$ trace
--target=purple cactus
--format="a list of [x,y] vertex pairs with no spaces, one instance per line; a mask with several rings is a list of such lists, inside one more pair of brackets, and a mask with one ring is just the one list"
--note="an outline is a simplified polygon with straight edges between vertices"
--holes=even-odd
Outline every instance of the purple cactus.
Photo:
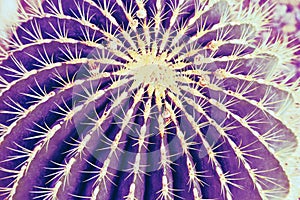
[[35,3],[25,2],[19,10],[19,23],[12,28],[12,37],[1,40],[7,47],[0,50],[0,199],[19,200],[53,200],[84,199],[99,200],[126,199],[130,200],[179,199],[254,200],[281,199],[296,200],[299,196],[299,145],[299,79],[293,66],[299,46],[283,37],[274,37],[269,28],[272,10],[268,3],[255,3],[251,1],[245,4],[237,0],[48,0]]

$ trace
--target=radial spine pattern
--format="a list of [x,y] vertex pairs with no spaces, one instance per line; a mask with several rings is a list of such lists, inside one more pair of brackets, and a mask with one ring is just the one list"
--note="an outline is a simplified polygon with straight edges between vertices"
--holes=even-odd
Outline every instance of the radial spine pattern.
[[293,154],[299,152],[297,134],[300,117],[295,115],[299,98],[299,79],[295,81],[295,73],[291,64],[299,47],[280,37],[263,38],[261,32],[268,30],[272,9],[265,4],[251,3],[246,6],[235,0],[40,0],[35,3],[26,3],[19,8],[20,21],[12,30],[11,39],[4,39],[8,47],[0,52],[0,199],[18,200],[22,199],[55,200],[78,199],[103,200],[121,199],[136,200],[206,199],[227,200],[242,200],[297,199],[297,182],[300,176],[295,173],[298,160]]

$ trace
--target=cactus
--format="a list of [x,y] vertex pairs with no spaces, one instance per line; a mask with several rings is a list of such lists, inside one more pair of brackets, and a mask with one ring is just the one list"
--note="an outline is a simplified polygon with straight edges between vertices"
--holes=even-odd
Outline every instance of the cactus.
[[299,118],[296,114],[299,97],[299,83],[292,64],[296,57],[295,52],[300,48],[283,37],[275,37],[270,33],[266,39],[262,33],[268,33],[272,10],[268,3],[259,4],[250,2],[248,6],[234,0],[124,0],[47,0],[34,3],[25,2],[19,9],[19,22],[12,29],[11,38],[2,40],[7,44],[0,52],[0,199],[19,200],[42,199],[47,200],[88,199],[95,200],[126,199],[130,200],[141,199],[217,199],[236,200],[297,199],[299,177],[297,173],[298,157]]

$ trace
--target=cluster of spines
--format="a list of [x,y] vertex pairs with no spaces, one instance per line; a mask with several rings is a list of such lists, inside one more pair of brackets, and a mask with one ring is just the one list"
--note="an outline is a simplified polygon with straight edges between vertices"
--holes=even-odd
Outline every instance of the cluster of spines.
[[[40,178],[44,185],[35,185],[31,192],[33,199],[55,199],[64,195],[82,198],[99,199],[102,192],[106,191],[105,198],[109,198],[109,190],[114,187],[118,171],[113,168],[126,147],[127,137],[124,133],[137,126],[138,138],[131,139],[137,150],[134,160],[128,163],[124,180],[128,185],[129,191],[115,190],[128,199],[138,199],[138,187],[145,184],[151,173],[147,172],[148,163],[141,159],[141,154],[149,151],[148,147],[156,143],[160,156],[160,161],[156,163],[158,172],[153,182],[160,182],[161,189],[152,191],[151,198],[165,199],[182,198],[182,190],[188,191],[187,197],[198,199],[206,197],[234,199],[233,186],[242,192],[244,188],[241,183],[247,178],[240,172],[225,169],[224,159],[236,159],[238,168],[243,166],[259,195],[263,199],[282,198],[287,192],[288,187],[283,176],[283,182],[277,182],[274,173],[282,173],[280,164],[276,168],[260,169],[253,168],[250,159],[263,160],[259,154],[267,150],[280,160],[278,153],[285,148],[291,153],[297,145],[293,134],[282,121],[280,115],[292,102],[293,94],[298,88],[298,82],[289,82],[293,73],[282,70],[294,57],[294,53],[298,47],[287,48],[288,42],[283,42],[278,39],[261,42],[258,46],[253,42],[255,33],[260,32],[269,20],[270,10],[251,4],[247,11],[237,7],[231,8],[227,6],[236,3],[228,0],[200,1],[169,1],[164,8],[162,1],[156,1],[148,11],[146,1],[126,1],[75,1],[73,9],[68,10],[62,1],[50,1],[34,4],[27,3],[29,11],[21,10],[21,25],[13,31],[13,37],[7,41],[10,51],[2,50],[1,81],[1,95],[3,103],[1,127],[1,150],[6,152],[1,159],[1,180],[8,185],[1,185],[1,193],[10,199],[25,192],[18,188],[30,180],[31,173]],[[167,60],[175,63],[174,67],[181,75],[178,80],[179,84],[179,93],[167,92],[166,96],[172,100],[163,102],[159,94],[149,87],[138,88],[131,86],[133,79],[127,76],[124,61],[132,62],[149,49],[159,55],[166,50],[167,45],[171,45],[171,51],[168,55]],[[97,150],[109,153],[102,163],[89,161],[90,153],[96,149],[97,143],[91,138],[100,138],[104,146]],[[82,178],[92,190],[89,197],[81,194],[71,194],[75,191],[69,186],[76,184],[77,176]],[[178,188],[174,173],[175,169],[187,169],[188,177],[184,188]],[[60,141],[70,137],[64,144],[70,145],[63,152],[59,161],[52,161],[50,152],[54,153]],[[44,178],[33,171],[38,164],[38,158],[48,154],[43,161],[51,160],[50,167],[45,166]],[[168,139],[170,135],[177,135],[182,152],[171,152]],[[103,133],[111,121],[112,115],[119,129],[113,138]],[[251,141],[236,140],[237,134],[233,135],[232,130],[241,131],[241,126],[246,133],[254,136],[255,140]],[[185,118],[194,134],[189,136],[182,128],[177,118]],[[151,135],[147,125],[157,116],[157,135]],[[203,158],[202,167],[195,163],[196,152],[201,151],[208,153]],[[107,19],[104,24],[94,24],[95,10]],[[80,126],[90,128],[85,134],[73,137],[73,129],[82,130]],[[194,5],[194,16],[183,24],[183,20]],[[187,44],[177,44],[176,42],[191,33]],[[213,11],[220,15],[217,24],[209,13]],[[116,16],[117,11],[125,16],[123,25]],[[104,47],[105,42],[116,46],[111,52]],[[12,142],[19,132],[24,141]],[[90,165],[87,169],[78,172],[83,163]],[[242,106],[248,106],[246,114],[237,108]],[[80,71],[76,68],[86,64],[91,65]],[[52,104],[50,111],[45,112],[47,102]],[[217,112],[226,117],[221,119],[211,112]],[[73,30],[70,26],[70,21],[80,28]],[[238,33],[237,39],[232,37],[234,27]],[[44,77],[48,76],[48,72],[52,73],[50,80],[44,81]],[[126,110],[120,105],[131,101]],[[38,114],[42,114],[47,121],[41,122]],[[22,83],[28,84],[28,89],[20,89]],[[50,50],[56,45],[60,46],[57,52]],[[191,67],[190,59],[194,59],[198,62]],[[266,131],[262,126],[267,124],[272,128]],[[40,46],[36,52],[29,49],[36,46]],[[96,174],[88,179],[83,174]],[[227,45],[232,48],[228,52],[223,49]],[[213,136],[205,132],[206,129],[212,130]],[[142,38],[138,33],[138,28],[143,30]],[[169,27],[163,27],[166,19],[169,23]],[[14,99],[14,89],[20,93]],[[214,132],[219,133],[220,139],[215,138]],[[79,113],[83,110],[87,112],[82,117]],[[138,125],[135,118],[144,121]],[[22,121],[28,130],[22,130]],[[57,136],[64,131],[65,138]],[[34,117],[39,120],[28,124]],[[107,101],[108,108],[100,104]],[[219,197],[212,195],[219,190]],[[197,30],[191,30],[196,22]],[[85,74],[80,78],[76,77],[79,73]],[[95,180],[92,186],[88,185],[91,180]],[[209,178],[217,180],[206,183]],[[47,24],[49,18],[47,31],[43,30]],[[166,12],[166,7],[170,8],[171,12]],[[117,69],[110,70],[112,64]],[[149,14],[153,18],[146,20]],[[47,81],[53,84],[47,87]],[[101,107],[93,108],[93,104]],[[157,98],[151,99],[151,94]],[[89,56],[92,50],[96,51]]]

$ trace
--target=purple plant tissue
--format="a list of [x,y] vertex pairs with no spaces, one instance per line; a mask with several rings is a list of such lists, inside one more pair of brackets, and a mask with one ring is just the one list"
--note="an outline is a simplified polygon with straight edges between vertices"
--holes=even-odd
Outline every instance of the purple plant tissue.
[[300,41],[300,5],[297,0],[271,0],[267,1],[249,0],[38,0],[25,0],[21,1],[1,0],[0,8],[0,200],[159,200],[298,200],[300,196],[300,63],[299,59]]

